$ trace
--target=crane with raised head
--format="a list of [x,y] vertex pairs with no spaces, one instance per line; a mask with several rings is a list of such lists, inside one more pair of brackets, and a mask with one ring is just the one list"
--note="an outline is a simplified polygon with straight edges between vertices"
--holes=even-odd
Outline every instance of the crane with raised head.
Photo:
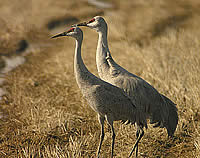
[[[177,111],[176,104],[174,103],[168,98],[162,94],[161,94],[152,86],[147,82],[141,78],[129,72],[125,69],[116,63],[111,55],[108,45],[107,35],[108,33],[108,27],[106,22],[103,17],[97,16],[86,22],[77,24],[77,26],[84,26],[88,27],[97,31],[99,36],[98,41],[96,53],[96,61],[98,73],[101,79],[106,81],[118,87],[123,89],[128,95],[136,106],[138,110],[146,119],[150,119],[150,124],[155,124],[154,127],[166,127],[168,134],[168,136],[172,137],[176,129],[178,122],[178,115]],[[136,141],[140,140],[144,134],[143,128],[141,126],[137,126],[136,135]],[[135,149],[136,151],[136,158],[138,154],[138,143],[136,147],[137,148],[133,148],[129,156],[130,157]],[[124,122],[126,121],[121,121]]]
[[[127,94],[121,89],[109,83],[102,80],[94,75],[88,70],[83,61],[81,55],[81,49],[83,38],[83,33],[81,29],[77,27],[73,27],[67,31],[54,36],[51,38],[55,38],[63,36],[70,36],[76,39],[76,43],[74,59],[74,74],[78,85],[84,97],[93,110],[97,112],[99,120],[101,127],[101,133],[99,146],[97,151],[97,155],[99,158],[102,144],[104,137],[104,123],[105,119],[106,119],[111,128],[112,132],[112,140],[111,153],[111,157],[113,157],[114,150],[115,134],[114,130],[113,121],[121,120],[131,122],[132,124],[136,124],[141,127],[148,126],[145,117],[139,112],[134,104]],[[139,142],[139,139],[135,144],[134,149]]]

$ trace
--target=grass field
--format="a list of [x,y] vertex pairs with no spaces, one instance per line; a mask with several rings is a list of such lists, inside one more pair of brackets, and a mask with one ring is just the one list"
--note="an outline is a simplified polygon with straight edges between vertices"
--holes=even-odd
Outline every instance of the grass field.
[[[139,157],[164,158],[200,158],[200,42],[200,32],[199,28],[200,22],[200,2],[196,0],[148,0],[140,0],[136,1],[130,0],[122,1],[106,0],[115,6],[110,9],[99,9],[83,0],[79,1],[62,0],[58,1],[50,0],[45,1],[35,0],[28,4],[26,0],[9,0],[5,1],[0,0],[0,22],[0,65],[5,56],[16,56],[15,51],[19,41],[25,39],[29,44],[29,54],[25,56],[26,62],[6,75],[6,80],[3,86],[7,93],[1,101],[0,109],[4,115],[0,120],[0,157],[21,157],[25,158],[32,157],[95,157],[99,141],[100,129],[96,114],[82,97],[75,80],[73,72],[73,59],[75,44],[74,39],[69,38],[49,39],[52,35],[70,28],[70,23],[66,24],[66,19],[74,18],[74,22],[89,20],[95,15],[101,14],[107,21],[109,28],[109,47],[115,61],[131,72],[141,77],[150,83],[161,93],[167,96],[177,104],[179,119],[178,126],[173,139],[168,139],[166,129],[149,127],[139,145]],[[135,127],[130,125],[122,125],[119,121],[114,124],[116,130],[115,157],[127,157],[135,141]],[[95,54],[98,36],[96,32],[83,27],[84,37],[82,52],[84,61],[90,71],[97,75],[95,60]],[[105,124],[106,132],[101,152],[101,157],[109,157],[111,141],[111,129]],[[54,22],[56,28],[48,29],[47,27],[50,22]],[[61,21],[56,23],[57,18]]]

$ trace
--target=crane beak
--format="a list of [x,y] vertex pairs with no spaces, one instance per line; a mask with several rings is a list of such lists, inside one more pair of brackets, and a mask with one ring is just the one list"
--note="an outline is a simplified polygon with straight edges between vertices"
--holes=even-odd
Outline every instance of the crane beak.
[[56,38],[62,36],[67,36],[67,34],[68,33],[65,32],[61,33],[57,35],[50,37],[52,38]]
[[81,23],[73,25],[71,25],[76,27],[77,26],[87,26],[87,24],[88,23],[85,22]]

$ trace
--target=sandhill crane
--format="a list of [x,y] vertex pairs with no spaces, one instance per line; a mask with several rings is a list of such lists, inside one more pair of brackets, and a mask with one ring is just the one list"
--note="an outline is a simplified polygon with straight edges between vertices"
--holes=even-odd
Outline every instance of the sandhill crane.
[[[74,72],[77,84],[81,90],[83,95],[93,110],[97,112],[99,120],[101,127],[101,133],[99,146],[97,152],[97,156],[99,157],[102,144],[104,137],[104,120],[106,119],[111,128],[112,132],[112,140],[111,157],[113,157],[114,144],[115,138],[115,134],[113,125],[113,121],[123,120],[124,121],[128,121],[132,123],[142,127],[147,126],[146,119],[142,117],[135,107],[135,106],[127,94],[121,89],[109,83],[102,80],[94,75],[90,72],[88,70],[84,64],[81,55],[81,47],[83,38],[83,34],[81,29],[77,27],[73,27],[67,31],[57,35],[53,36],[52,38],[63,36],[70,36],[76,39],[76,43],[74,61]],[[137,141],[134,148],[135,148],[140,141]]]
[[[178,121],[178,117],[176,105],[168,98],[160,93],[153,87],[143,79],[129,72],[116,63],[113,59],[109,50],[107,38],[107,24],[105,20],[101,16],[97,16],[93,18],[88,22],[84,22],[76,25],[79,26],[84,26],[88,27],[97,31],[99,36],[96,54],[96,62],[99,75],[101,79],[106,81],[114,85],[123,89],[129,96],[132,100],[136,107],[140,112],[146,119],[150,119],[150,123],[157,124],[153,127],[158,127],[158,126],[167,128],[168,136],[173,136],[177,126]],[[139,126],[137,126],[136,137],[137,141],[141,139],[144,134],[143,129]],[[135,149],[136,151],[136,158],[138,153],[138,145]],[[131,156],[133,152],[134,148],[133,149],[129,156]]]

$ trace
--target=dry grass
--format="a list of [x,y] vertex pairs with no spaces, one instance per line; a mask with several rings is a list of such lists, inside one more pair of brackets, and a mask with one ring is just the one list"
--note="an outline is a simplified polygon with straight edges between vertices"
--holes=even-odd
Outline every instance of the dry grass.
[[[1,103],[1,109],[7,117],[0,120],[0,157],[95,157],[97,147],[99,142],[100,128],[95,114],[83,98],[76,84],[73,72],[73,56],[75,43],[73,39],[68,38],[62,39],[50,40],[51,33],[45,28],[49,20],[62,17],[74,16],[83,20],[89,19],[89,17],[100,11],[89,5],[84,1],[78,4],[79,1],[58,1],[49,0],[44,2],[40,1],[35,1],[30,5],[21,0],[20,4],[9,3],[4,1],[0,2],[1,5],[2,19],[6,24],[1,31],[1,49],[11,53],[14,48],[18,39],[26,38],[32,44],[41,46],[37,49],[32,49],[30,54],[26,57],[27,62],[7,75],[7,80],[4,86],[8,92]],[[143,0],[137,1],[126,0],[128,1],[113,1],[116,5],[115,10],[107,10],[104,16],[109,25],[109,43],[111,52],[116,61],[128,70],[145,79],[161,92],[177,103],[179,118],[179,123],[173,140],[167,139],[167,132],[163,129],[154,129],[150,127],[146,132],[139,146],[140,157],[200,157],[200,91],[200,31],[198,30],[200,18],[199,17],[200,13],[199,9],[200,3],[196,0],[192,0],[189,2],[185,0],[164,0],[157,1],[153,0],[147,1]],[[116,135],[116,140],[115,157],[126,157],[134,144],[135,138],[135,127],[130,125],[126,126],[119,123],[115,123]],[[97,75],[95,64],[95,52],[97,41],[97,35],[94,31],[84,28],[83,58],[90,71]],[[108,157],[110,153],[110,148],[111,136],[109,127],[106,124],[106,133],[105,140],[102,147],[101,157]],[[13,10],[16,12],[16,20],[12,20]],[[20,6],[24,6],[23,12],[19,11]],[[77,12],[76,8],[81,9]]]

